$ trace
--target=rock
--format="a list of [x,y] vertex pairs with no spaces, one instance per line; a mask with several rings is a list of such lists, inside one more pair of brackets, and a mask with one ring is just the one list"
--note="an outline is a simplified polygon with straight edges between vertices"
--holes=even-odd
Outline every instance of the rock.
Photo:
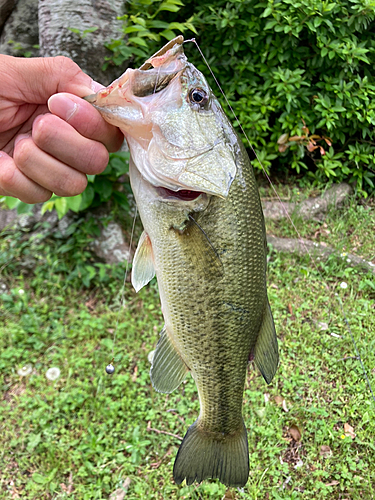
[[[0,53],[8,55],[17,56],[30,55],[35,57],[39,55],[39,49],[34,47],[39,45],[38,15],[38,0],[18,0],[13,6],[14,8],[4,24],[0,39]],[[5,0],[0,0],[1,3]]]
[[305,219],[313,219],[322,220],[330,207],[333,206],[336,208],[341,205],[344,201],[352,192],[352,188],[346,183],[332,185],[332,187],[323,193],[321,197],[311,198],[305,200],[299,203],[287,202],[281,203],[277,201],[272,202],[266,201],[262,203],[265,219],[280,220],[287,216],[283,207],[285,207],[288,213],[297,215]]
[[372,263],[352,254],[340,254],[333,248],[305,239],[283,238],[267,235],[267,243],[273,247],[277,251],[289,253],[294,253],[298,255],[302,255],[309,254],[318,260],[321,259],[326,260],[331,254],[335,254],[340,258],[345,261],[348,266],[353,267],[359,267],[374,274],[375,274],[375,264]]
[[9,227],[9,228],[13,226],[18,217],[17,210],[15,209],[7,209],[0,206],[0,232]]
[[96,255],[107,263],[109,264],[118,263],[126,261],[131,261],[132,253],[127,243],[125,243],[124,236],[120,225],[115,222],[110,222],[107,226],[102,229],[101,234],[92,244],[92,248]]
[[33,206],[32,212],[24,214],[18,214],[16,208],[12,209],[8,209],[3,206],[0,206],[0,232],[7,228],[10,229],[18,228],[27,231],[33,229],[36,224],[40,222],[44,223],[48,223],[48,231],[55,227],[58,221],[58,218],[56,212],[47,212],[42,215],[41,212],[42,202]]

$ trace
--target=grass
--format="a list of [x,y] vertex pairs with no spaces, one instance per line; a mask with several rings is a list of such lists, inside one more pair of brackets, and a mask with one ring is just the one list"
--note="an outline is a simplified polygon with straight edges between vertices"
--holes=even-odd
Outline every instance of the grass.
[[[197,416],[199,408],[195,386],[190,376],[175,393],[168,395],[157,394],[150,385],[148,354],[155,346],[162,323],[156,282],[135,294],[128,283],[125,291],[127,307],[117,316],[124,266],[98,267],[90,259],[90,254],[76,249],[87,245],[86,236],[71,242],[69,252],[57,254],[65,240],[46,236],[31,241],[27,234],[18,232],[1,240],[0,369],[2,396],[0,403],[0,499],[56,499],[83,500],[106,499],[117,489],[127,487],[125,499],[222,499],[311,499],[375,500],[375,407],[340,307],[340,299],[371,383],[375,390],[375,283],[374,276],[349,267],[333,256],[325,263],[317,262],[315,267],[308,259],[272,253],[269,264],[269,295],[280,341],[280,367],[272,384],[267,386],[255,368],[249,365],[243,409],[249,437],[250,475],[246,488],[229,490],[217,482],[205,482],[201,485],[176,487],[172,478],[173,462],[182,436]],[[331,212],[324,223],[295,221],[303,237],[319,238],[340,251],[354,252],[370,261],[375,255],[375,218],[372,200],[365,207],[352,200],[344,209]],[[112,360],[113,334],[119,320],[115,349],[115,373],[112,377],[105,374],[105,366]],[[268,227],[276,235],[291,236],[291,229],[283,222]],[[62,373],[56,381],[48,380],[45,375],[49,367],[58,367]],[[31,374],[21,377],[17,370],[31,364]],[[19,266],[22,259],[35,259],[30,269]],[[89,267],[90,278],[83,287],[82,274]],[[339,287],[344,281],[348,288]]]

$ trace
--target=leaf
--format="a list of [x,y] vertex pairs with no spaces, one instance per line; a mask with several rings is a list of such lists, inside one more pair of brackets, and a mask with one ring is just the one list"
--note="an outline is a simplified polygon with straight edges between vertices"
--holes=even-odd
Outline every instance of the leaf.
[[17,213],[20,214],[24,214],[31,213],[33,209],[34,205],[25,203],[21,201],[20,201],[17,206]]
[[268,17],[272,12],[272,7],[267,7],[261,15],[261,17]]
[[59,219],[61,219],[67,213],[69,209],[68,207],[67,198],[62,197],[55,199],[55,206]]
[[101,201],[108,201],[111,195],[113,190],[113,186],[111,181],[105,177],[101,176],[97,176],[93,184],[95,191],[96,192],[100,195]]
[[302,434],[300,429],[297,425],[293,425],[289,428],[289,432],[294,441],[298,442],[299,441],[301,440],[302,436]]
[[286,405],[286,403],[285,399],[281,396],[278,395],[274,397],[275,402],[279,405],[277,406],[282,406],[283,410],[286,412],[288,412],[289,411]]
[[42,207],[41,210],[41,215],[44,215],[46,211],[47,211],[51,212],[53,209],[55,204],[55,200],[50,200],[46,202],[45,202]]
[[347,423],[345,423],[344,426],[344,430],[345,436],[350,437],[353,439],[357,436],[356,435],[354,432],[354,428]]
[[327,445],[322,445],[319,452],[320,456],[327,458],[328,457],[332,455],[332,451],[330,447]]
[[82,194],[79,194],[79,195],[67,198],[67,204],[69,209],[77,213],[78,212],[79,212],[82,200]]
[[288,142],[289,134],[287,133],[282,134],[279,138],[278,137],[277,144],[282,145],[286,144]]
[[30,453],[34,448],[36,448],[41,441],[41,434],[39,433],[37,434],[30,434],[27,447],[27,449]]
[[80,210],[81,211],[82,211],[88,208],[91,204],[93,200],[95,195],[95,191],[93,185],[94,184],[88,184],[88,185],[82,195]]
[[235,500],[236,498],[236,496],[235,491],[234,491],[231,489],[227,489],[224,496],[223,495],[222,500]]
[[131,37],[128,39],[128,43],[133,43],[133,44],[142,46],[146,48],[148,47],[147,43],[146,42],[143,38],[139,37]]
[[46,484],[48,481],[48,476],[47,478],[44,476],[38,473],[34,473],[32,476],[32,480],[37,483],[40,484]]
[[177,5],[171,4],[167,2],[163,2],[159,7],[158,11],[163,11],[177,12],[179,11],[181,7]]
[[13,197],[7,196],[5,198],[5,203],[9,209],[13,209],[14,208],[21,203],[19,199]]

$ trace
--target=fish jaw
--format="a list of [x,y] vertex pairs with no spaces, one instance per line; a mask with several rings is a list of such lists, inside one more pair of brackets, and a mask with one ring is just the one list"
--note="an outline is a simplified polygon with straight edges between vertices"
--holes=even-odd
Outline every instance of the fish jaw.
[[[127,140],[134,163],[146,180],[154,186],[168,189],[176,192],[182,190],[195,191],[226,198],[236,173],[235,151],[233,145],[226,135],[227,120],[203,75],[192,65],[188,63],[181,47],[178,43],[164,53],[153,56],[141,67],[150,69],[129,69],[117,80],[108,87],[91,96],[84,98],[100,112],[105,120],[121,129]],[[191,102],[191,94],[195,88],[201,90],[208,96],[206,107]]]

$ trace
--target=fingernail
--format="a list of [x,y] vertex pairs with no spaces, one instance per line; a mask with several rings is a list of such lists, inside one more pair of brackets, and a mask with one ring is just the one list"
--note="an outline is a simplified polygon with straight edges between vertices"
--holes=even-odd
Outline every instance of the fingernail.
[[14,142],[14,147],[21,141],[25,139],[27,139],[31,137],[31,134],[19,134],[16,138]]
[[93,80],[92,80],[91,84],[91,88],[95,93],[102,89],[103,88],[105,87],[101,84]]
[[58,116],[64,120],[68,122],[78,110],[78,104],[66,96],[62,94],[55,94],[49,98],[48,103],[48,107],[50,112]]

